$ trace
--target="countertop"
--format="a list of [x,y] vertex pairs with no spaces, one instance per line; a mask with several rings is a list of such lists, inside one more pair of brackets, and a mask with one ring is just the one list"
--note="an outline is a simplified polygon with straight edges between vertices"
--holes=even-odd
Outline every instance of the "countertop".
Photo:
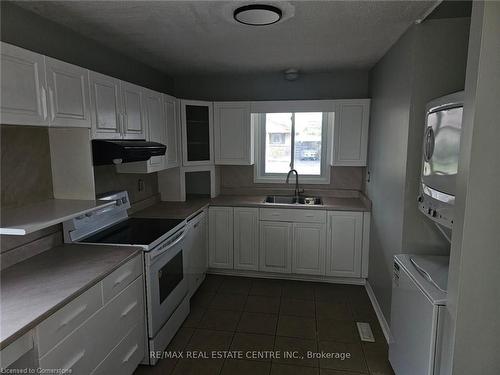
[[189,199],[184,202],[159,202],[142,210],[135,212],[132,216],[137,217],[189,219],[201,210],[211,205],[216,206],[245,207],[298,209],[352,211],[370,211],[371,208],[368,199],[360,197],[353,198],[335,197],[323,197],[323,205],[312,206],[308,205],[278,204],[269,204],[263,203],[266,195],[221,195],[215,198],[203,198]]
[[1,272],[0,298],[1,329],[0,336],[0,348],[3,348],[36,326],[42,321],[125,263],[141,252],[141,248],[128,246],[109,246],[69,244],[59,246],[7,268]]

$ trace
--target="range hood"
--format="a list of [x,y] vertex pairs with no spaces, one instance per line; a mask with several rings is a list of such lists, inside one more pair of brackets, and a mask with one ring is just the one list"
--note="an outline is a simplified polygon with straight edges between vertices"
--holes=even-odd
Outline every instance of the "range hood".
[[165,154],[166,150],[166,146],[160,143],[141,140],[92,140],[93,164],[96,165],[119,164],[124,163],[141,161],[145,161],[149,159],[153,156],[160,156]]

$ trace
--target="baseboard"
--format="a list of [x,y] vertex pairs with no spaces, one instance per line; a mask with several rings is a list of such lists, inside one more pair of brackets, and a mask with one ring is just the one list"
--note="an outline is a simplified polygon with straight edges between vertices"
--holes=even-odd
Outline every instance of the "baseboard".
[[388,344],[392,342],[392,337],[389,325],[386,320],[383,314],[377,299],[371,286],[366,279],[365,288],[369,297],[378,319],[380,325],[385,337]]
[[306,281],[330,283],[360,285],[365,285],[365,278],[359,278],[333,277],[325,276],[303,275],[294,274],[276,273],[255,271],[243,270],[234,270],[213,268],[209,268],[206,273],[213,274],[235,276],[252,277],[259,278],[278,279],[291,280]]

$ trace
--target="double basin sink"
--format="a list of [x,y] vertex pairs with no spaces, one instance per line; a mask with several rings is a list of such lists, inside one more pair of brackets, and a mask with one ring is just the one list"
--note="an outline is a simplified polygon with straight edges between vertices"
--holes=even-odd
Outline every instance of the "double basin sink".
[[300,197],[292,196],[286,196],[272,195],[265,198],[264,203],[268,204],[287,205],[295,204],[296,205],[322,205],[323,203],[321,197],[316,197],[298,196]]

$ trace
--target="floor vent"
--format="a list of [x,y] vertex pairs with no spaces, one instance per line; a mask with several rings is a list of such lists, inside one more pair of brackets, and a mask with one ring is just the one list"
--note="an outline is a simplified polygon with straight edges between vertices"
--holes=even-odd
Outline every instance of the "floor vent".
[[361,322],[356,322],[358,330],[358,331],[361,341],[371,342],[375,342],[375,340],[371,327],[369,323]]

